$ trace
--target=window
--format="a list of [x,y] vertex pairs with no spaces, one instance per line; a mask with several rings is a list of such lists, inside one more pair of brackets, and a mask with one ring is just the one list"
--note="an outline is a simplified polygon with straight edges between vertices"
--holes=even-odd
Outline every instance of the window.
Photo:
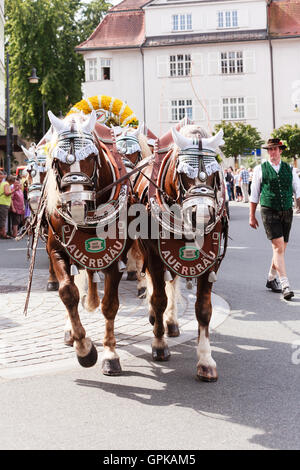
[[221,73],[224,74],[233,74],[242,73],[244,72],[243,63],[243,52],[241,51],[233,51],[231,52],[222,52],[221,55]]
[[171,103],[171,117],[172,121],[178,121],[182,119],[186,116],[190,119],[193,120],[193,115],[192,100],[186,99],[179,99],[177,100],[172,100]]
[[111,80],[111,59],[106,59],[102,58],[101,61],[101,80]]
[[88,59],[87,62],[87,71],[88,69],[87,80],[89,81],[93,81],[97,80],[97,59]]
[[192,15],[190,14],[183,14],[177,15],[179,14],[175,15],[172,15],[172,30],[175,31],[182,31],[191,30],[192,28]]
[[217,15],[218,27],[219,28],[229,28],[238,27],[238,15],[237,10],[233,10],[235,11],[219,11]]
[[191,55],[189,54],[177,54],[179,55],[174,55],[170,56],[170,63],[169,61],[170,67],[170,76],[173,77],[187,76],[190,74],[191,68]]
[[223,98],[222,102],[223,112],[223,119],[225,120],[244,119],[245,117],[245,108],[244,99],[243,97],[235,98]]

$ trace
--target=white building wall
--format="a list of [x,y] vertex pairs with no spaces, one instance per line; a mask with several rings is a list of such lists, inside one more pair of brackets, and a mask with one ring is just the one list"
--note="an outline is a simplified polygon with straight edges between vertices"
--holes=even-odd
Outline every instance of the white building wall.
[[[192,28],[188,33],[201,33],[219,31],[218,24],[218,11],[227,11],[238,10],[239,26],[232,28],[229,27],[225,30],[237,30],[264,29],[266,26],[266,5],[264,0],[250,0],[246,1],[235,0],[215,3],[199,1],[195,0],[194,2],[188,1],[186,5],[180,4],[164,2],[156,2],[145,8],[146,20],[146,37],[153,36],[166,35],[175,33],[172,29],[172,15],[192,14]],[[186,34],[186,31],[176,31],[176,34]]]
[[[113,50],[109,51],[92,51],[84,54],[85,64],[91,59],[97,59],[98,80],[92,81],[88,81],[88,67],[86,64],[86,80],[83,86],[83,97],[85,98],[97,95],[104,95],[113,96],[126,102],[140,119],[143,119],[143,79],[142,56],[139,50]],[[101,80],[101,58],[111,59],[111,80]]]
[[[273,49],[274,75],[274,92],[275,96],[276,128],[288,123],[293,125],[297,123],[300,127],[300,39],[285,39],[283,40],[273,40],[272,43]],[[298,112],[295,112],[295,103],[297,106]]]
[[[175,124],[171,114],[171,100],[192,99],[194,121],[211,130],[222,120],[222,98],[244,98],[245,116],[243,120],[258,129],[263,139],[267,140],[273,130],[270,55],[269,44],[267,40],[258,41],[206,43],[183,46],[144,47],[145,105],[147,126],[159,137]],[[184,34],[217,32],[216,24],[217,12],[236,9],[243,13],[237,31],[266,29],[266,2],[262,0],[241,0],[210,2],[188,0],[185,5],[165,0],[158,0],[145,9],[146,37],[172,35],[170,31],[172,14],[193,12],[193,31]],[[84,97],[103,94],[117,97],[127,102],[139,119],[143,121],[143,77],[142,56],[139,49],[92,51],[84,53],[85,60],[96,58],[99,70],[101,58],[112,58],[111,80],[99,80],[89,81],[87,76],[83,89]],[[291,99],[293,83],[300,79],[300,39],[272,40],[274,61],[276,127],[287,123],[300,125],[300,112],[295,112]],[[242,50],[244,68],[243,73],[225,75],[221,73],[220,53]],[[192,62],[192,70],[191,77],[170,77],[169,56],[181,54],[191,54]],[[300,81],[299,83],[299,106],[300,110]]]
[[[266,109],[271,110],[270,65],[268,46],[266,42],[245,42],[241,43],[233,43],[187,46],[149,49],[145,51],[146,103],[146,113],[147,123],[154,133],[160,134],[166,132],[173,123],[170,110],[172,99],[191,99],[193,103],[193,118],[197,123],[213,130],[214,126],[222,120],[222,98],[244,97],[245,109],[245,121],[254,126],[259,128],[263,135],[268,136],[272,129],[272,119],[271,112],[266,113]],[[220,53],[231,51],[243,51],[245,73],[241,74],[224,76],[221,72]],[[169,56],[173,54],[187,54],[191,54],[192,60],[192,68],[191,77],[184,77],[174,78],[169,76]]]

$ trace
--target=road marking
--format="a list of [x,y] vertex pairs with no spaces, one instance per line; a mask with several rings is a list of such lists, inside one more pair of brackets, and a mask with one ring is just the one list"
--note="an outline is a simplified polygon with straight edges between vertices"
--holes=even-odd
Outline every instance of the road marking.
[[236,246],[228,246],[229,249],[248,249],[248,247],[240,246],[242,247]]
[[[8,251],[27,251],[27,248],[26,247],[22,248],[24,247],[20,248],[10,248],[6,250]],[[37,250],[46,250],[46,249],[42,247],[38,247]]]

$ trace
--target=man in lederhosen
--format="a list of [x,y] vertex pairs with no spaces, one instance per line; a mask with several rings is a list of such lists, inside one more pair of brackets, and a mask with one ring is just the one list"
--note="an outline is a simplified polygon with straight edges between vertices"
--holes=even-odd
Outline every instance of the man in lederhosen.
[[[257,205],[260,200],[261,207],[261,215],[267,237],[271,241],[273,253],[272,261],[266,285],[266,287],[275,292],[282,292],[284,300],[289,300],[295,295],[290,287],[285,265],[285,252],[289,237],[293,216],[293,192],[295,193],[297,207],[300,207],[300,186],[296,171],[287,164],[281,160],[281,153],[286,147],[278,138],[268,139],[268,144],[262,147],[268,150],[269,160],[258,166],[254,169],[251,190],[249,223],[252,228],[256,229],[259,225],[255,215]],[[279,282],[277,278],[278,273]]]

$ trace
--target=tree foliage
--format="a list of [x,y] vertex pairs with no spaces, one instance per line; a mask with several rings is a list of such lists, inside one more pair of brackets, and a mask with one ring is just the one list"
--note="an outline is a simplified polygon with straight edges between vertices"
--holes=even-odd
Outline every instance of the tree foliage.
[[232,122],[222,121],[221,123],[215,126],[217,132],[221,127],[224,132],[224,137],[225,145],[221,148],[226,158],[234,157],[236,163],[239,155],[249,154],[250,153],[257,148],[259,148],[263,142],[260,134],[257,129],[250,125],[242,122]]
[[289,124],[286,124],[273,131],[272,137],[277,138],[286,143],[288,148],[283,150],[282,154],[283,158],[287,159],[289,162],[292,158],[296,162],[298,157],[300,153],[300,129],[297,124],[293,126]]
[[[42,137],[42,102],[46,102],[46,110],[51,109],[57,116],[61,111],[64,115],[73,104],[81,99],[81,84],[84,79],[84,66],[82,56],[75,52],[75,47],[85,39],[84,35],[90,35],[101,19],[100,11],[106,11],[109,5],[102,1],[93,1],[89,4],[76,0],[6,0],[5,5],[6,27],[5,31],[8,42],[7,49],[10,56],[10,107],[12,120],[23,137],[38,140]],[[28,79],[34,66],[39,78],[39,84],[30,84]],[[50,123],[46,121],[46,129]]]

